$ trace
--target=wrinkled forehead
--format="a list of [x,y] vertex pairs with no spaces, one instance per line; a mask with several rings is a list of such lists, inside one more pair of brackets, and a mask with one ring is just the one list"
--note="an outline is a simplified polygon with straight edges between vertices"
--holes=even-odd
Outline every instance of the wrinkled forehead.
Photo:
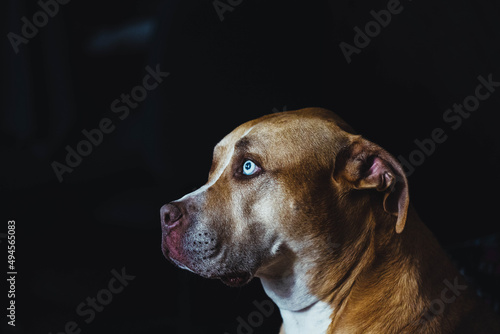
[[242,124],[221,140],[214,149],[214,164],[212,168],[222,166],[217,166],[222,160],[227,162],[234,156],[248,155],[269,167],[278,165],[298,163],[305,160],[317,163],[331,163],[333,155],[344,145],[349,134],[342,128],[344,124],[339,124],[340,119],[336,119],[334,114],[330,113],[325,115],[321,114],[302,112],[286,112],[288,113],[273,114]]

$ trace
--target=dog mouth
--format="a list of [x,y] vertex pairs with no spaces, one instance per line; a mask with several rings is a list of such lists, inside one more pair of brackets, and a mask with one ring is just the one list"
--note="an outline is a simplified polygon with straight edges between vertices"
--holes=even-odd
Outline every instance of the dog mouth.
[[193,273],[209,279],[219,279],[225,284],[230,287],[240,287],[245,285],[249,283],[254,276],[249,272],[243,271],[237,271],[226,273],[216,272],[218,271],[207,270],[204,268],[192,263],[188,260],[178,255],[175,251],[172,255],[172,250],[164,244],[162,248],[163,254],[167,260],[176,266],[181,269],[187,270]]
[[[220,252],[220,249],[214,252],[207,254],[207,250],[203,251],[204,249],[189,250],[186,252],[184,248],[179,246],[180,243],[169,235],[164,234],[162,241],[162,250],[164,257],[176,266],[181,269],[187,270],[193,273],[209,279],[219,279],[228,286],[233,287],[240,287],[249,283],[254,276],[251,271],[234,268],[228,268],[225,264],[221,265],[221,259],[215,259]],[[208,250],[217,250],[214,248]]]
[[223,283],[231,287],[240,287],[245,285],[250,282],[252,278],[252,274],[245,272],[242,272],[238,273],[231,273],[233,274],[224,275],[218,278],[223,282]]

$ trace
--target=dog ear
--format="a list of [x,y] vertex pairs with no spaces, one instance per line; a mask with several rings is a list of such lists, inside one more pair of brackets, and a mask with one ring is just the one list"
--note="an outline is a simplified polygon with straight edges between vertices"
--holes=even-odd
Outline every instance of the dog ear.
[[379,146],[362,138],[361,136],[353,136],[354,140],[340,151],[335,162],[334,179],[338,181],[343,180],[347,182],[355,189],[375,189],[380,192],[384,192],[383,206],[385,211],[396,216],[397,216],[396,229],[396,233],[401,233],[405,225],[409,203],[408,184],[404,171],[398,161],[386,151]]

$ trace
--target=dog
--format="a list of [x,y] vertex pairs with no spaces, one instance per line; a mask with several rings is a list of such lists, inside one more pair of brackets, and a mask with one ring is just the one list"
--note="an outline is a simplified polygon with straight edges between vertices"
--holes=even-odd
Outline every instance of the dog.
[[216,145],[207,184],[160,209],[163,255],[177,266],[207,278],[218,279],[232,287],[243,286],[254,277],[260,278],[264,290],[279,308],[283,322],[280,334],[367,333],[500,333],[498,321],[485,310],[463,278],[453,266],[431,233],[422,222],[410,204],[407,179],[399,162],[384,149],[360,136],[335,113],[321,108],[309,108],[267,115],[239,126]]

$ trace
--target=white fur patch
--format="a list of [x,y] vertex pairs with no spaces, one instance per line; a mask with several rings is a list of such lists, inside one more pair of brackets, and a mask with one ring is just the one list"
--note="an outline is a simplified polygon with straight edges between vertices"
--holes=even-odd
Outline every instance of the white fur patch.
[[286,334],[326,334],[328,328],[331,322],[330,316],[331,316],[333,309],[326,302],[319,301],[305,310],[297,311],[280,310],[283,321],[283,324]]
[[194,191],[185,195],[181,198],[178,200],[180,201],[184,200],[189,197],[195,196],[198,194],[202,193],[212,186],[212,185],[216,183],[230,162],[234,151],[234,146],[226,156],[226,159],[223,166],[217,169],[217,174],[213,177],[212,178],[211,182],[210,182],[206,184]]
[[[229,164],[232,158],[234,151],[234,146],[230,147],[230,152],[226,153],[225,159],[221,167],[218,168],[216,172],[217,174],[212,177],[210,182],[204,185],[198,189],[192,192],[185,195],[181,198],[178,200],[181,201],[192,196],[196,196],[197,194],[202,193],[212,186],[212,185],[216,183],[225,170]],[[252,126],[244,132],[244,134],[239,138],[243,138],[245,136],[252,130],[253,126]]]

